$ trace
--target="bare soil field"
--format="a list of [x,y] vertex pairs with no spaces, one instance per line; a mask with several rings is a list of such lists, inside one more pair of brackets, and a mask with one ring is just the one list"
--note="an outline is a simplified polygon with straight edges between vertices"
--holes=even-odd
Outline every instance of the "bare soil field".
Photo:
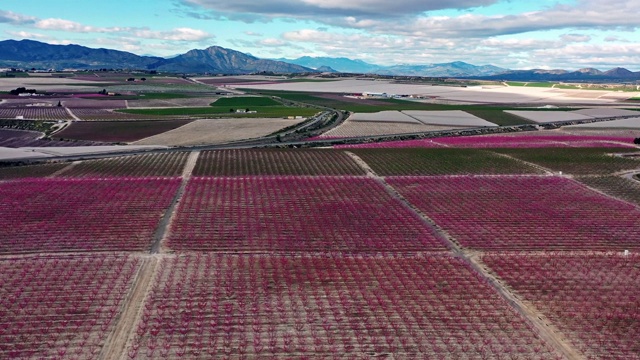
[[36,88],[37,90],[44,91],[57,91],[80,92],[96,92],[102,90],[95,86],[89,85],[88,86],[86,81],[67,78],[55,78],[43,77],[37,78],[26,77],[22,78],[2,78],[0,81],[0,91],[9,91],[18,87]]
[[573,113],[576,113],[597,118],[609,117],[618,116],[627,116],[638,115],[640,118],[640,112],[631,110],[615,108],[591,108],[587,109],[582,109],[573,111]]
[[386,122],[364,121],[347,121],[339,126],[321,135],[322,138],[331,138],[354,137],[383,135],[400,134],[421,132],[445,130],[448,130],[452,128],[451,126],[431,126],[420,123]]
[[369,99],[346,96],[337,94],[327,93],[313,93],[313,96],[331,100],[335,100],[343,102],[358,104],[364,105],[379,106],[388,106],[388,103],[383,101]]
[[304,120],[298,119],[294,120],[271,118],[231,118],[229,119],[210,119],[198,120],[173,130],[167,132],[134,142],[134,144],[145,145],[183,146],[194,145],[214,144],[254,138],[268,135],[286,127],[292,126]]
[[350,116],[347,121],[359,122],[375,122],[396,123],[400,123],[419,124],[421,122],[411,116],[406,114],[399,111],[382,111],[375,113],[355,113]]
[[585,128],[583,129],[594,128],[612,129],[621,128],[636,129],[640,129],[640,117],[636,118],[632,118],[600,122],[592,123],[567,126],[566,129]]
[[160,107],[158,108],[177,107],[203,107],[208,106],[218,98],[210,97],[190,97],[188,98],[160,99],[152,99],[148,100],[144,99],[136,100],[128,100],[128,108],[153,108]]
[[270,90],[316,92],[329,93],[359,93],[368,92],[394,94],[419,95],[433,99],[467,103],[570,103],[574,102],[599,104],[610,103],[635,96],[635,93],[625,93],[621,95],[614,92],[604,92],[598,96],[593,96],[591,90],[566,90],[547,88],[510,87],[481,86],[462,88],[464,87],[422,85],[414,84],[400,84],[389,81],[377,80],[360,80],[351,79],[328,82],[297,82],[265,84],[248,84],[228,85],[231,87]]
[[573,112],[555,111],[545,111],[509,110],[505,110],[505,112],[512,114],[537,123],[542,123],[560,121],[583,120],[590,119],[594,117]]
[[497,126],[497,125],[461,110],[441,111],[414,111],[406,110],[401,112],[427,125],[461,126],[470,127]]

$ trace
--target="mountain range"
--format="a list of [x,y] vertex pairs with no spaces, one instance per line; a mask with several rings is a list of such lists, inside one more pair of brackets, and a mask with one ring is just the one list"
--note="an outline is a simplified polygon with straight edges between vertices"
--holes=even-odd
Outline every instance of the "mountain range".
[[150,70],[179,73],[243,74],[267,72],[276,73],[299,73],[332,72],[402,76],[447,77],[510,81],[631,81],[640,80],[640,72],[633,72],[623,68],[615,68],[604,72],[591,68],[580,69],[576,71],[558,70],[511,70],[490,65],[478,66],[459,61],[447,63],[440,63],[419,65],[407,64],[384,66],[342,57],[312,57],[306,56],[295,59],[263,59],[238,51],[217,46],[212,46],[205,49],[195,49],[179,55],[168,58],[138,55],[128,52],[109,49],[97,49],[76,45],[54,45],[31,40],[0,40],[0,68],[75,69],[98,69],[102,68]]
[[264,72],[285,73],[307,73],[316,71],[298,65],[258,58],[241,52],[216,46],[201,50],[192,50],[186,53],[170,58],[147,56],[140,56],[129,52],[107,49],[95,49],[77,45],[53,45],[31,40],[7,40],[0,42],[0,67],[20,68],[55,69],[97,69],[104,68],[150,70],[181,73],[243,74]]

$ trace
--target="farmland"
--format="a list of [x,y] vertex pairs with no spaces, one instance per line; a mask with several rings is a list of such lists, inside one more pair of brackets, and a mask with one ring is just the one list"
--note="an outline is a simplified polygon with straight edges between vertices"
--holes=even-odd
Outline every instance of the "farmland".
[[400,149],[356,149],[352,151],[366,161],[376,173],[382,176],[434,175],[497,174],[533,174],[540,173],[540,170],[509,158],[503,157],[491,152],[471,149],[433,149],[404,148]]
[[158,218],[168,206],[176,191],[180,181],[173,179],[158,179],[141,178],[106,181],[98,179],[28,179],[0,184],[0,198],[12,200],[0,203],[0,210],[5,220],[14,223],[9,227],[3,227],[0,231],[0,254],[44,252],[58,252],[112,250],[142,250],[151,247],[153,232],[158,223]]
[[[638,285],[640,220],[640,162],[633,129],[560,128],[546,131],[503,110],[521,110],[515,102],[565,94],[564,90],[524,86],[514,95],[493,90],[395,84],[384,81],[304,81],[262,76],[201,78],[203,84],[176,77],[151,76],[145,81],[126,82],[137,74],[80,73],[72,79],[49,79],[54,87],[99,86],[95,92],[28,99],[7,98],[0,107],[28,109],[32,103],[49,102],[70,116],[65,123],[6,120],[14,129],[0,131],[0,141],[12,151],[49,158],[24,165],[27,160],[0,162],[0,300],[0,359],[307,359],[311,358],[478,359],[638,359]],[[356,111],[348,122],[308,137],[361,136],[368,131],[381,135],[400,131],[403,126],[427,131],[442,128],[478,126],[473,136],[424,134],[424,139],[349,144],[328,148],[307,148],[314,140],[290,141],[270,136],[271,148],[260,142],[229,143],[234,141],[265,136],[303,121],[229,112],[236,110],[320,111],[315,105]],[[164,145],[138,148],[128,155],[91,154],[62,158],[56,155],[91,151],[72,148],[29,148],[38,144],[101,145],[104,141]],[[429,97],[420,101],[342,96],[342,90],[363,85],[395,89],[420,89]],[[557,112],[590,117],[632,114],[620,108],[559,108]],[[272,86],[292,88],[315,86],[320,92],[287,92],[257,89]],[[231,87],[253,86],[252,93],[236,95]],[[122,95],[96,94],[103,89],[122,89]],[[469,103],[487,98],[498,99],[501,104]],[[530,125],[496,129],[496,125]],[[94,146],[95,151],[114,151],[106,147]],[[54,140],[40,139],[46,130]],[[256,91],[277,97],[255,96]]]
[[138,269],[140,260],[132,257],[94,254],[90,256],[35,256],[0,259],[0,287],[3,291],[3,295],[0,299],[2,312],[0,331],[0,357],[7,359],[50,358],[96,358],[102,349],[119,315],[121,306]]
[[364,175],[365,173],[353,160],[343,152],[329,149],[323,150],[308,150],[302,149],[298,151],[274,150],[232,150],[210,151],[201,153],[193,172],[194,176],[229,176],[272,175],[276,176],[293,175],[303,176],[324,175]]
[[127,353],[132,359],[229,356],[296,358],[346,356],[362,356],[366,354],[393,354],[401,358],[413,358],[449,356],[477,359],[488,358],[503,354],[531,359],[542,359],[557,356],[532,330],[529,324],[492,291],[491,287],[460,260],[444,256],[408,257],[348,255],[340,256],[280,256],[207,254],[202,256],[188,255],[166,260],[143,311],[144,320],[138,323],[132,344]]
[[76,122],[55,135],[56,137],[68,139],[81,140],[89,140],[105,142],[130,142],[166,132],[187,124],[194,120],[158,120],[140,121],[115,121],[109,122],[105,121],[99,122]]

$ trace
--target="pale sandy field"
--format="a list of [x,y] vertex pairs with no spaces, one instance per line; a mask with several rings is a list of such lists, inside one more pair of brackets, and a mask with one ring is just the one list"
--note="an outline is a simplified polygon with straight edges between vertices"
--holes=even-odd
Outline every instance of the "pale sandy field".
[[21,78],[17,77],[15,78],[4,78],[0,79],[0,91],[8,91],[19,87],[34,88],[41,91],[49,91],[82,92],[94,92],[102,90],[94,86],[88,86],[86,81],[64,78],[40,77],[25,77]]
[[231,118],[229,119],[206,119],[198,120],[173,130],[134,142],[133,144],[140,145],[188,146],[195,145],[216,144],[260,137],[268,135],[286,127],[297,124],[307,119],[298,119],[292,120],[288,119],[268,118]]
[[301,82],[272,84],[234,85],[229,87],[256,89],[292,91],[324,92],[337,93],[361,93],[368,92],[394,94],[419,95],[441,99],[461,102],[494,103],[566,103],[579,102],[585,104],[591,103],[596,104],[611,103],[621,99],[638,96],[639,93],[630,92],[626,93],[588,90],[568,90],[547,88],[510,87],[480,86],[467,88],[410,84],[398,84],[383,80],[365,80],[350,79],[330,82]]
[[122,151],[127,151],[151,149],[164,148],[163,146],[136,146],[124,145],[122,146],[89,146],[67,147],[38,147],[10,148],[0,147],[0,160],[12,160],[25,159],[37,157],[51,157],[69,155],[98,154],[101,153],[106,153]]
[[164,99],[140,100],[128,100],[128,108],[163,108],[186,107],[208,107],[212,103],[218,99],[214,97],[195,97],[191,98]]
[[329,138],[336,137],[357,137],[366,136],[389,135],[423,132],[445,130],[450,130],[452,126],[440,126],[426,125],[418,122],[414,124],[397,122],[396,123],[390,122],[374,122],[352,121],[347,121],[339,126],[321,135],[321,137]]
[[406,123],[413,124],[420,124],[420,121],[410,116],[399,111],[380,111],[382,112],[368,113],[353,113],[348,119],[348,121],[380,122]]
[[623,109],[611,108],[592,108],[590,109],[584,109],[573,111],[575,113],[581,114],[589,116],[596,118],[610,117],[617,116],[623,116],[636,115],[640,116],[640,111],[635,111]]
[[427,125],[454,126],[474,127],[493,126],[497,126],[497,125],[461,110],[441,111],[420,111],[406,110],[401,112],[412,117]]
[[593,117],[574,112],[558,111],[525,111],[505,110],[505,112],[509,113],[522,118],[538,123],[542,123],[560,121],[584,120],[588,119],[592,119]]
[[613,129],[617,128],[640,129],[640,117],[635,118],[623,119],[617,120],[597,122],[585,124],[581,124],[568,126],[562,128],[573,129],[577,129],[600,128],[609,128]]

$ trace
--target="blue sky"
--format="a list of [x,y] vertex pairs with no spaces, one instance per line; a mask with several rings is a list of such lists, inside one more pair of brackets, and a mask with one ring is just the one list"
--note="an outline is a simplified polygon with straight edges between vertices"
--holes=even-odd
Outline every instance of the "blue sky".
[[186,52],[191,49],[219,45],[266,58],[313,56],[349,57],[379,64],[421,64],[455,61],[464,61],[478,65],[489,64],[515,69],[534,68],[557,68],[574,69],[593,67],[603,70],[618,66],[640,71],[640,0],[541,0],[537,1],[455,0],[164,0],[114,0],[98,2],[63,0],[48,2],[41,0],[21,0],[0,6],[0,39],[30,39],[59,44],[73,43],[93,47],[111,48],[147,55],[167,56]]

